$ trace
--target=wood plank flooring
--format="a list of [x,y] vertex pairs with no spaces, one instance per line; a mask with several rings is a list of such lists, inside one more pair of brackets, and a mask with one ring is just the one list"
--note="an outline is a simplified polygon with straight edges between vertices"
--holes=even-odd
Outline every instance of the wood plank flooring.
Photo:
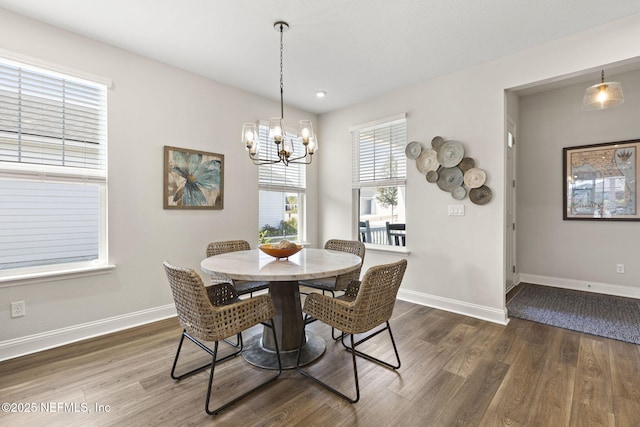
[[[260,426],[640,426],[640,346],[597,337],[517,319],[503,326],[398,300],[391,323],[403,366],[396,372],[362,359],[358,360],[362,400],[352,405],[333,395],[292,370],[285,370],[278,381],[214,417],[206,415],[204,407],[208,370],[176,383],[169,374],[181,330],[175,318],[0,363],[0,403],[35,404],[33,413],[0,413],[0,426],[180,426],[189,425]],[[317,322],[308,326],[327,341],[327,353],[309,369],[348,393],[354,393],[349,354],[330,338],[331,329]],[[261,380],[267,372],[248,365],[240,356],[220,365],[216,372],[213,399],[228,395]],[[384,333],[365,345],[378,356],[393,357]],[[208,359],[205,353],[191,345],[185,349],[189,367]],[[261,328],[253,328],[244,337],[261,332]]]

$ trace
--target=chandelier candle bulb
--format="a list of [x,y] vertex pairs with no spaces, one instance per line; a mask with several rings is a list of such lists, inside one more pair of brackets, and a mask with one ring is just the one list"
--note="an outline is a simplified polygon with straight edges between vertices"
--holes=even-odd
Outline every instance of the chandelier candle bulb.
[[314,154],[317,149],[317,143],[315,138],[311,137],[310,136],[309,141],[307,146],[307,150],[310,155]]
[[256,125],[252,123],[244,123],[242,130],[242,140],[244,145],[247,150],[250,150],[256,141],[257,131]]
[[312,129],[312,124],[310,120],[301,120],[299,123],[299,132],[302,139],[302,143],[305,145],[308,145],[311,134],[313,133]]
[[260,149],[259,143],[256,142],[256,143],[252,145],[249,149],[249,152],[251,156],[256,156],[259,151],[259,147]]

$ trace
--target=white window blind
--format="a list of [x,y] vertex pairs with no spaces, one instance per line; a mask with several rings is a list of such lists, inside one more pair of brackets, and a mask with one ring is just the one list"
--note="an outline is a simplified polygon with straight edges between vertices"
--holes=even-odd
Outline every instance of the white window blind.
[[106,87],[53,74],[48,74],[44,71],[7,62],[0,62],[0,161],[91,169],[103,172],[96,175],[106,174]]
[[391,186],[405,185],[406,179],[406,160],[405,156],[406,136],[406,118],[402,118],[374,125],[359,127],[352,129],[353,149],[353,157],[352,178],[353,188]]
[[86,267],[85,263],[106,263],[106,246],[107,118],[106,86],[28,65],[0,59],[0,272],[27,268],[52,270],[68,268],[71,263],[79,267]]

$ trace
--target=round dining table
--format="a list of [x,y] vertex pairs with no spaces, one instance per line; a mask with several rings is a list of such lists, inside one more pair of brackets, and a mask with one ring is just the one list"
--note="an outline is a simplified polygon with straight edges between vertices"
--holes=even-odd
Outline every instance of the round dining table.
[[[296,366],[297,353],[304,326],[298,281],[335,276],[350,272],[359,268],[362,261],[360,257],[346,252],[322,249],[306,248],[286,259],[277,259],[264,253],[258,249],[230,252],[206,258],[201,263],[202,270],[208,274],[223,275],[233,280],[269,281],[269,292],[276,310],[274,321],[283,369],[290,369]],[[247,341],[243,356],[249,363],[263,368],[278,369],[273,336],[265,326],[263,333]],[[300,365],[305,365],[319,358],[325,352],[325,343],[322,338],[306,331],[306,342],[300,350]]]

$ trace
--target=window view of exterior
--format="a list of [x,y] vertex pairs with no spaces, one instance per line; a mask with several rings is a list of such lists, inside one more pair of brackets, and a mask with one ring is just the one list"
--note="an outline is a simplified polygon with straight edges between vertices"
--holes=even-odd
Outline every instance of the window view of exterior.
[[293,193],[269,191],[259,191],[260,215],[260,224],[259,239],[260,243],[275,243],[282,240],[297,241],[301,240],[299,234],[299,202],[301,195],[297,193]]
[[360,241],[372,244],[383,245],[406,246],[405,205],[406,159],[404,152],[406,144],[406,119],[403,117],[373,124],[366,124],[352,129],[353,149],[353,188],[358,201],[357,208],[359,235]]
[[[290,164],[286,166],[281,163],[268,163],[259,166],[259,225],[258,234],[260,243],[276,243],[282,240],[302,242],[305,238],[304,232],[305,218],[304,212],[306,184],[306,166],[302,164]],[[261,124],[258,127],[259,141],[267,156],[275,156],[276,143],[268,142],[268,126]],[[302,143],[294,138],[294,152],[304,151]],[[295,136],[287,132],[287,139]]]
[[380,244],[395,244],[395,240],[392,235],[390,243],[387,233],[387,223],[392,224],[400,225],[405,225],[405,186],[399,187],[394,187],[364,188],[359,190],[359,222],[361,223],[360,240],[367,243]]

